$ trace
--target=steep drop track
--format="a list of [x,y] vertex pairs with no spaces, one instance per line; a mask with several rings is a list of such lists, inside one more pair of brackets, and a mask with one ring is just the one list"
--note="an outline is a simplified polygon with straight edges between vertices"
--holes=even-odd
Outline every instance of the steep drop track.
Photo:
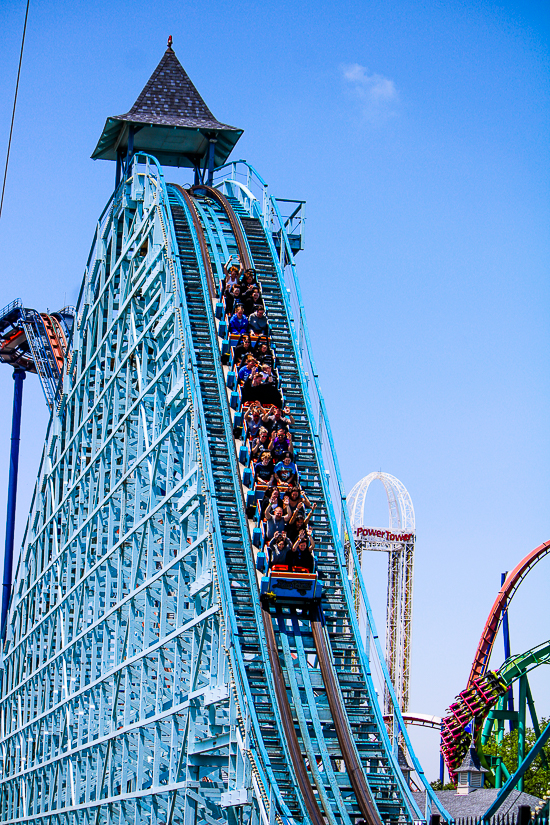
[[467,687],[471,686],[473,679],[482,675],[486,672],[494,643],[500,624],[504,607],[508,605],[524,577],[536,564],[550,552],[550,541],[547,541],[536,548],[523,558],[508,575],[496,598],[484,628],[476,651],[469,678]]
[[[319,482],[320,472],[314,448],[314,437],[299,377],[298,365],[280,285],[264,230],[259,220],[248,216],[236,200],[228,198],[228,202],[238,215],[251,253],[251,262],[256,268],[278,357],[283,365],[282,374],[285,398],[296,423],[292,429],[294,444],[298,457],[301,485],[310,500],[317,502],[314,527],[318,565],[324,588],[323,612],[330,643],[330,648],[351,735],[362,764],[361,774],[365,770],[369,773],[370,787],[364,781],[363,794],[356,794],[361,813],[370,820],[376,810],[372,797],[376,793],[379,814],[395,815],[390,801],[398,795],[397,784],[391,774],[374,720],[367,689],[357,665],[356,645],[350,624],[337,562],[333,548],[334,544],[322,489]],[[347,771],[351,781],[358,766],[355,762]],[[341,757],[351,756],[344,746]]]
[[[269,694],[267,682],[268,675],[262,665],[260,644],[251,595],[252,586],[257,587],[256,582],[250,582],[243,552],[243,540],[238,514],[239,510],[245,511],[239,479],[232,476],[229,450],[234,450],[233,439],[228,440],[221,411],[221,403],[227,403],[221,398],[216,379],[215,358],[219,358],[219,351],[213,350],[207,320],[211,307],[204,296],[199,274],[199,266],[194,249],[188,214],[180,202],[184,195],[171,185],[169,191],[171,207],[183,276],[185,293],[199,372],[202,396],[210,449],[215,490],[227,568],[232,587],[233,602],[237,619],[242,651],[248,661],[247,672],[251,690],[262,699],[257,706],[263,737],[279,787],[293,816],[301,818],[301,811],[283,753],[283,748],[272,709],[266,699]],[[245,581],[247,586],[240,586]]]
[[[170,184],[169,191],[202,390],[227,567],[231,582],[248,584],[232,589],[243,649],[248,655],[247,673],[265,744],[282,792],[294,816],[300,817],[300,805],[295,795],[298,789],[311,822],[320,825],[325,819],[320,810],[322,806],[331,821],[350,822],[349,817],[363,816],[370,825],[380,825],[382,819],[396,821],[406,808],[375,722],[368,689],[358,665],[358,655],[345,601],[315,449],[313,432],[301,384],[296,352],[278,277],[262,224],[245,213],[238,202],[206,187],[197,187],[197,197]],[[263,608],[264,628],[257,628],[250,590],[258,585],[251,579],[243,558],[242,543],[249,544],[249,536],[240,538],[241,522],[236,514],[245,507],[240,478],[231,478],[229,452],[235,446],[229,443],[219,405],[228,403],[216,381],[214,359],[220,357],[219,346],[213,347],[206,317],[213,312],[215,280],[228,253],[238,254],[245,267],[255,266],[270,325],[272,342],[276,348],[285,400],[294,418],[292,431],[303,491],[317,506],[314,525],[318,566],[324,589],[323,610],[308,623]],[[316,704],[322,704],[317,688],[314,700],[308,665],[302,665],[315,651],[332,724],[320,723]],[[288,773],[276,720],[267,700],[269,678],[274,684],[284,734],[294,773],[294,783]],[[311,701],[309,709],[318,744],[299,715],[295,723],[287,695],[290,688],[294,710],[309,688]],[[321,778],[311,754],[328,750],[332,764],[345,763],[348,781],[342,785],[345,773],[334,774],[330,764]],[[203,293],[189,224],[191,220],[200,243],[201,256],[209,273],[208,296]],[[259,633],[264,629],[269,661],[262,663]],[[301,646],[302,671],[294,667],[297,645]]]

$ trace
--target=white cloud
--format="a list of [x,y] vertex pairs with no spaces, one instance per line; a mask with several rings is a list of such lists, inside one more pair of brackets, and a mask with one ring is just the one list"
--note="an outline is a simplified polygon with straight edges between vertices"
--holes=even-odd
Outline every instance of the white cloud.
[[395,85],[394,81],[382,75],[375,73],[369,74],[368,68],[356,63],[342,66],[343,79],[347,82],[354,97],[360,101],[363,114],[368,121],[375,122],[381,122],[397,114],[397,105],[399,101],[399,93]]

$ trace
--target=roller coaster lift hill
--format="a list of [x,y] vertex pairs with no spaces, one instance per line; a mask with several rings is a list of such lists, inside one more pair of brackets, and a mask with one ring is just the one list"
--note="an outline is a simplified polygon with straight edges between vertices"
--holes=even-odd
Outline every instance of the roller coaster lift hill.
[[[108,118],[92,157],[115,162],[115,189],[98,220],[76,309],[40,313],[15,302],[0,313],[0,360],[14,368],[15,394],[2,618],[0,722],[0,818],[4,822],[83,825],[131,822],[137,825],[338,825],[409,825],[435,816],[452,821],[427,780],[410,743],[402,711],[407,699],[408,671],[397,696],[373,620],[326,411],[312,355],[294,257],[303,246],[304,202],[276,198],[250,163],[228,159],[243,131],[215,119],[176,57],[170,39],[165,54],[128,113]],[[255,278],[263,302],[281,407],[287,410],[300,492],[313,509],[314,559],[301,564],[300,546],[276,565],[270,556],[262,505],[267,488],[256,473],[246,417],[249,406],[235,363],[237,336],[232,333],[224,296],[224,266],[230,256]],[[11,570],[22,384],[26,372],[38,373],[51,415],[21,550]],[[392,671],[403,658],[407,669],[412,576],[412,530],[407,530],[408,557],[393,564],[404,584],[395,590],[395,616],[402,615],[408,633],[393,642]],[[406,750],[426,805],[421,811],[399,763],[399,744]],[[162,167],[192,169],[193,185],[166,183]],[[374,665],[382,675],[384,708],[380,704],[371,673]]]

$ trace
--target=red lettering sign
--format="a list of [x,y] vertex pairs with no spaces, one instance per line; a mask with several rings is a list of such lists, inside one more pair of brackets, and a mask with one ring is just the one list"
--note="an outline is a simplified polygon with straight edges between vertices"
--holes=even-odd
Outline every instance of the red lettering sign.
[[374,537],[392,542],[402,542],[402,543],[411,541],[414,537],[414,533],[398,534],[393,533],[389,530],[378,530],[373,528],[359,527],[354,530],[356,538],[367,537]]

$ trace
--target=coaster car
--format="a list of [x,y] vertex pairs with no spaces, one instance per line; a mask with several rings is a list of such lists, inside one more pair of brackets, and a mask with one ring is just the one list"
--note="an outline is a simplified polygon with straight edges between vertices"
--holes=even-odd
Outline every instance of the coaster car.
[[278,604],[302,602],[319,602],[322,595],[322,587],[319,581],[317,572],[311,573],[305,568],[294,567],[291,571],[287,565],[273,565],[261,579],[260,596],[261,600],[274,600]]

